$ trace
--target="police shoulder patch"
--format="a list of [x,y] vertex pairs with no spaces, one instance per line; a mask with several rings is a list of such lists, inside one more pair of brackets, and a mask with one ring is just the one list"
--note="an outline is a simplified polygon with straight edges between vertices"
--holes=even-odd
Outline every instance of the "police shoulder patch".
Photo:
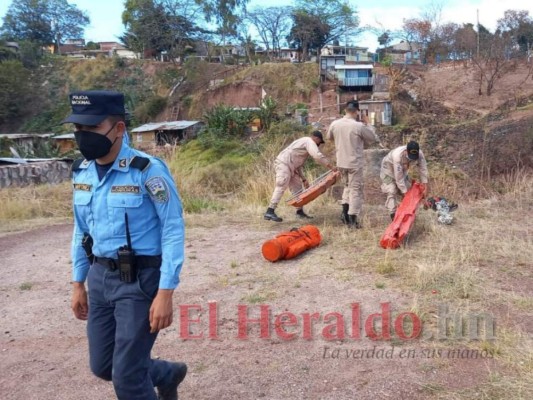
[[145,186],[150,196],[155,202],[162,203],[169,201],[169,189],[167,184],[164,178],[157,176],[153,177],[146,181]]

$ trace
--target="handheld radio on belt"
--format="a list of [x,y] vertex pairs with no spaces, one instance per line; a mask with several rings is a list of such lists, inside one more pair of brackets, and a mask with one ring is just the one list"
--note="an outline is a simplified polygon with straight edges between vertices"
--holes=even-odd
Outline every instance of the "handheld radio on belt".
[[93,264],[95,257],[92,251],[93,244],[93,240],[89,233],[85,232],[84,231],[81,246],[84,250],[88,258],[91,265]]
[[118,256],[118,260],[120,276],[120,280],[127,283],[133,283],[136,279],[137,273],[134,254],[131,243],[131,238],[129,228],[128,218],[128,214],[125,212],[125,219],[126,233],[127,243],[125,246],[121,246],[117,252]]

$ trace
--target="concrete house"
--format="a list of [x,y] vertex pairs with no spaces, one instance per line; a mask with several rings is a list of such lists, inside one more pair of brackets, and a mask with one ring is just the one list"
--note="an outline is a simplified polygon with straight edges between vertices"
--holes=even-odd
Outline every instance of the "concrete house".
[[352,46],[326,45],[321,49],[320,56],[320,74],[322,81],[328,80],[337,81],[338,86],[349,88],[363,88],[370,91],[373,84],[372,65],[372,60],[368,53],[368,48],[364,47]]
[[387,55],[391,57],[393,63],[412,64],[418,64],[422,63],[423,53],[423,45],[420,43],[409,42],[402,40],[400,42],[380,50],[381,58]]

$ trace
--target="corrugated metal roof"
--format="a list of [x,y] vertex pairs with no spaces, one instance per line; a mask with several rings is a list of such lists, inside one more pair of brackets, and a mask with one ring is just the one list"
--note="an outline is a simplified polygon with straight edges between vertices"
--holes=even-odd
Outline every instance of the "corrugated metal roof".
[[190,127],[194,125],[199,123],[201,121],[188,121],[182,120],[184,121],[171,121],[148,123],[131,130],[132,133],[147,132],[157,130],[182,130]]
[[373,66],[369,64],[365,65],[360,65],[362,64],[357,65],[350,64],[346,65],[335,65],[335,69],[373,69]]
[[52,139],[70,139],[74,140],[75,138],[75,137],[74,133],[68,133],[66,134],[60,135],[52,137]]
[[44,134],[24,133],[14,133],[10,134],[0,134],[0,138],[16,139],[35,138],[47,138],[53,136],[53,134]]
[[0,158],[0,164],[2,163],[17,164],[25,164],[35,162],[59,161],[72,161],[72,158],[21,158],[17,158],[4,157]]

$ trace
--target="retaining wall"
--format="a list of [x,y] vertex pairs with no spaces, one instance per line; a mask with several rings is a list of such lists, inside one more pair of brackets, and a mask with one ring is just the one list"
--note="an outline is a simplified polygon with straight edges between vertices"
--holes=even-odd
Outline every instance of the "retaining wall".
[[25,164],[7,165],[0,166],[0,188],[11,187],[21,187],[36,184],[41,184],[45,183],[56,184],[70,179],[71,175],[71,162],[63,161],[48,161],[44,162],[33,162]]

